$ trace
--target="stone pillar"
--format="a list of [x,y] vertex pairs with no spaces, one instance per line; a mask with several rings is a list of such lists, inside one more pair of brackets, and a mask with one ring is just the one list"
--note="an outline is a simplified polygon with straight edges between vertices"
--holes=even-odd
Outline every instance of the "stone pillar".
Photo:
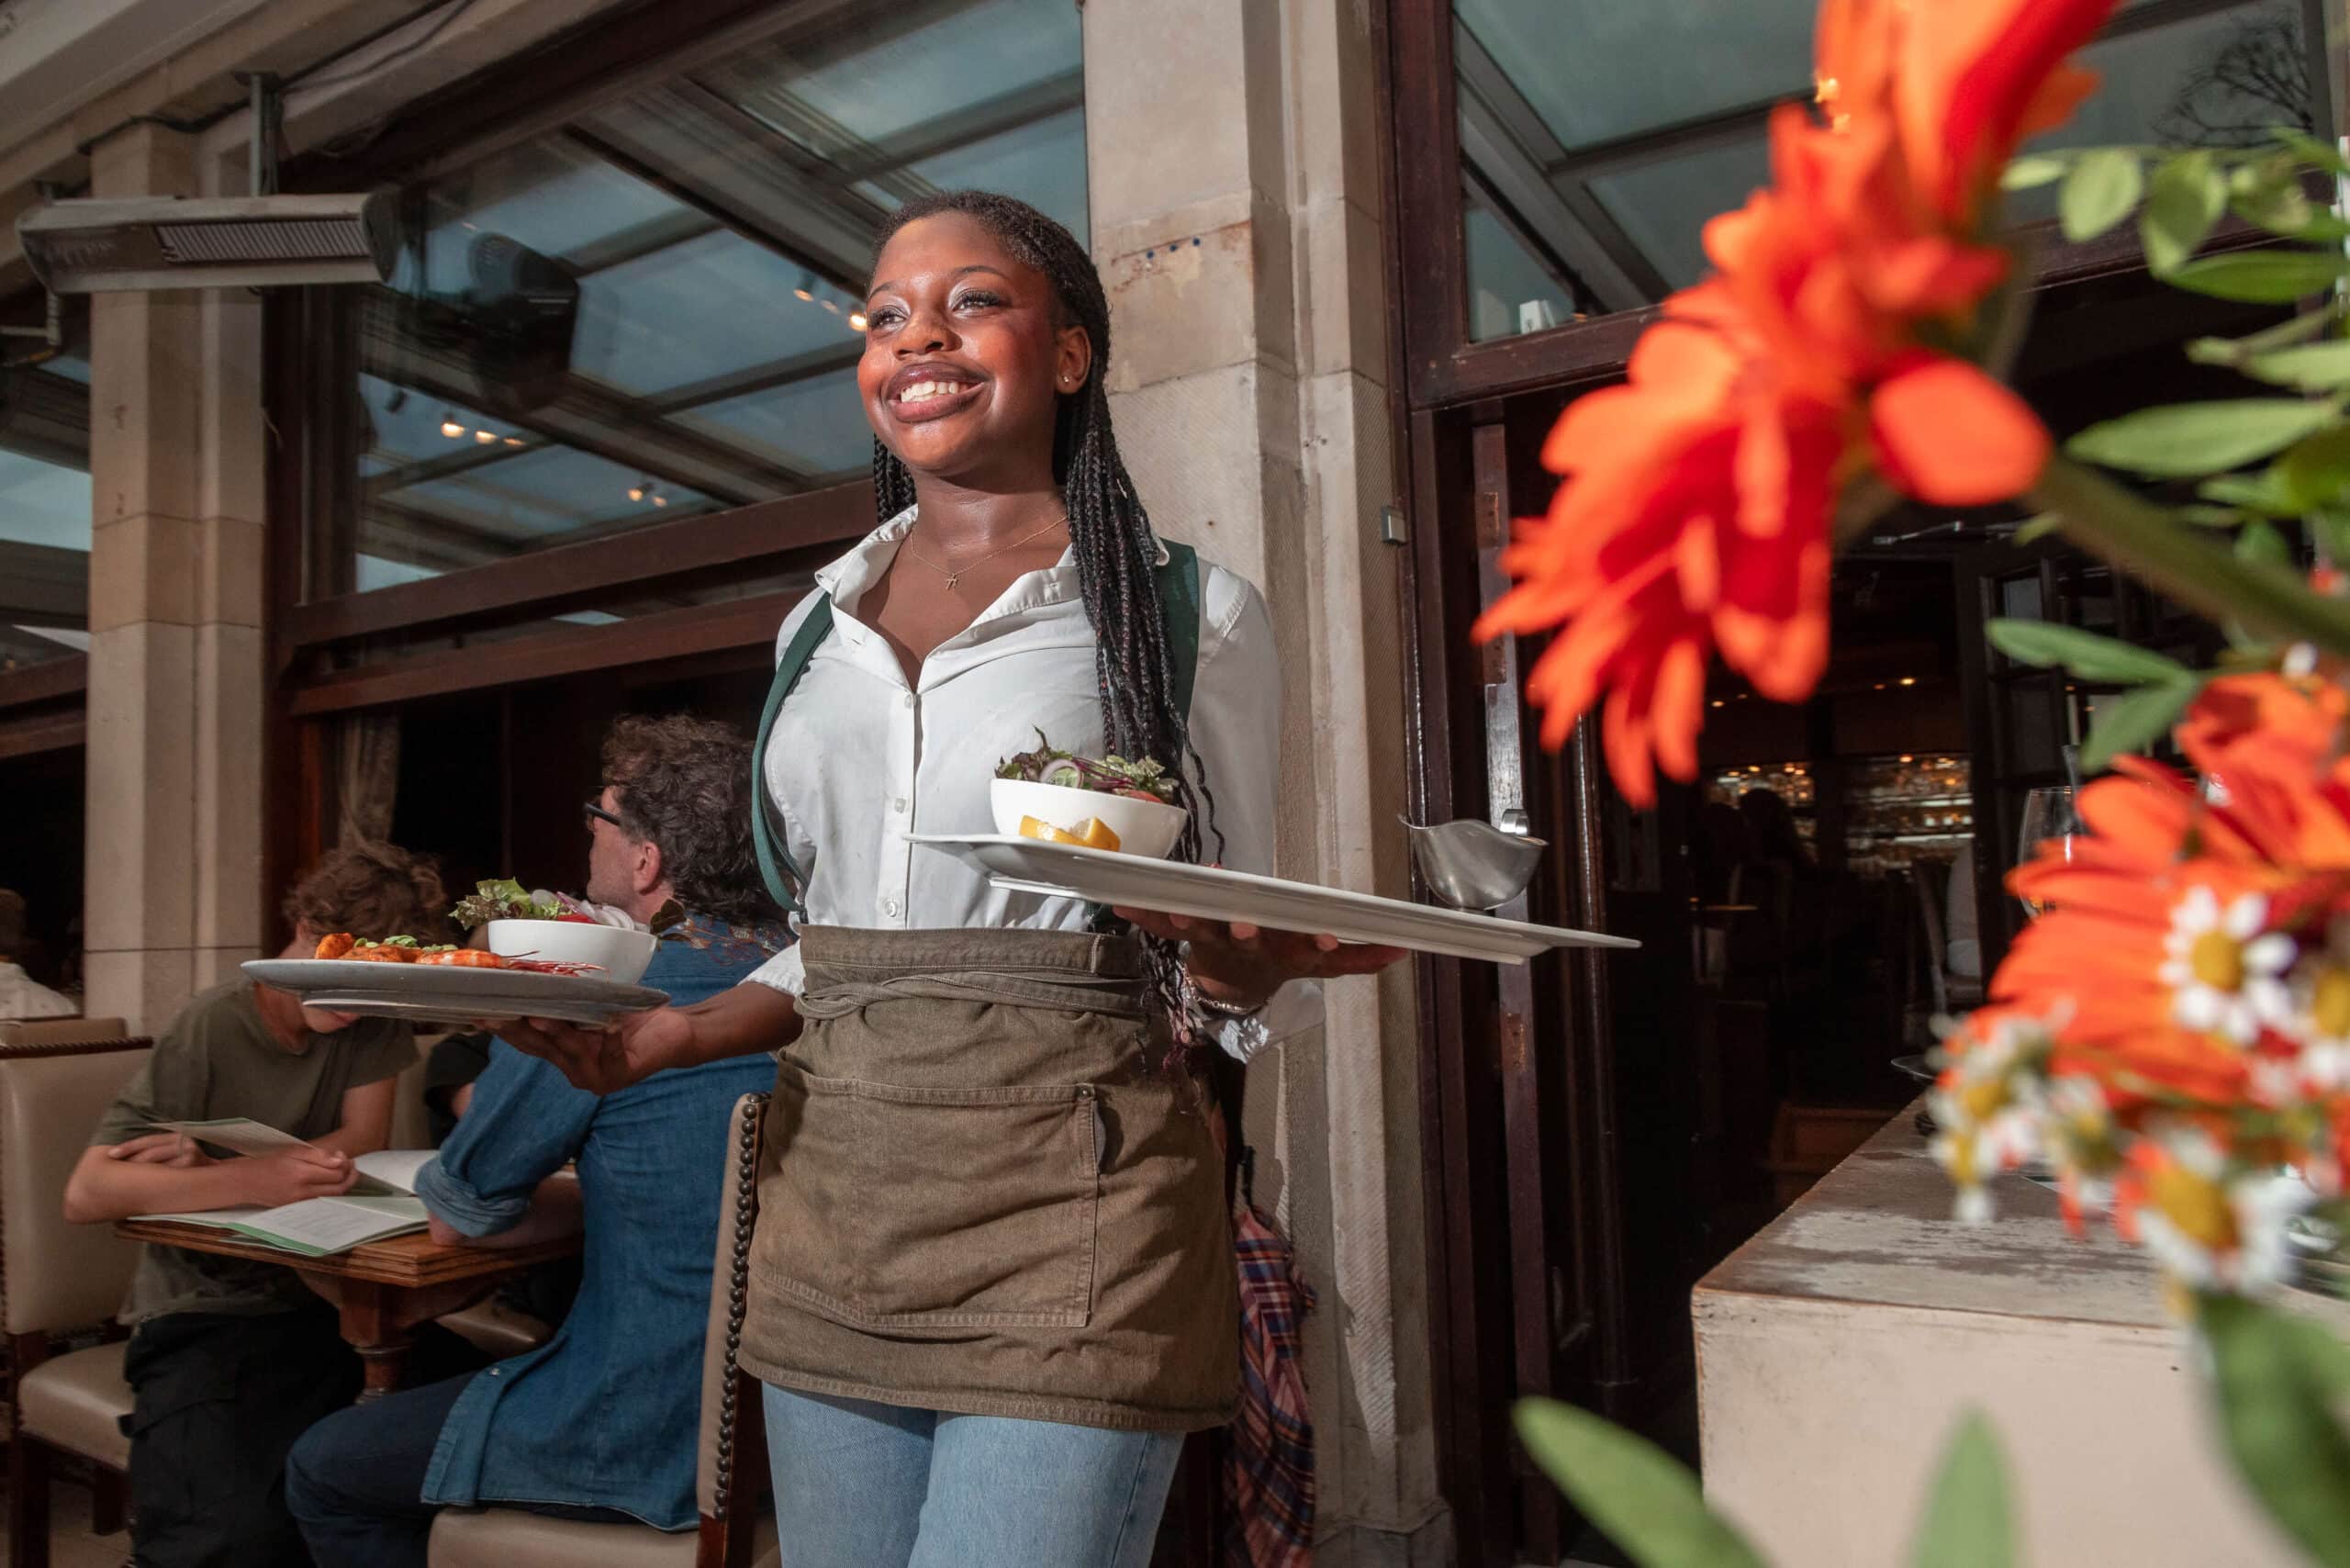
[[[1393,499],[1377,121],[1371,42],[1364,9],[1348,0],[1088,0],[1084,6],[1088,151],[1094,249],[1111,297],[1116,338],[1110,387],[1121,445],[1156,524],[1263,588],[1280,642],[1284,680],[1283,788],[1277,871],[1294,878],[1394,894],[1405,890],[1404,677],[1397,637],[1397,551],[1381,543],[1380,510]],[[1298,1245],[1304,1274],[1321,1300],[1305,1335],[1320,1472],[1319,1560],[1335,1567],[1449,1561],[1449,1523],[1437,1488],[1430,1400],[1413,993],[1409,971],[1330,986],[1326,1026],[1251,1066],[1247,1134],[1259,1152],[1259,1195]]]
[[[92,536],[84,920],[88,1011],[125,1016],[138,1032],[162,1028],[194,991],[228,976],[263,940],[260,895],[263,553],[258,305],[242,293],[152,290],[92,297]],[[143,124],[112,136],[93,152],[93,189],[106,197],[195,193],[199,176],[189,139]]]

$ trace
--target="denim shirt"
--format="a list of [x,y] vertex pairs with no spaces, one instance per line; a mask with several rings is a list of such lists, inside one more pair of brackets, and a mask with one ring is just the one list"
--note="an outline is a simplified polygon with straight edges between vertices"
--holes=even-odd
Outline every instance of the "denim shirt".
[[[583,1283],[570,1315],[547,1345],[498,1363],[472,1379],[442,1426],[422,1491],[424,1502],[454,1506],[524,1501],[621,1509],[661,1529],[682,1530],[697,1525],[696,1471],[703,1350],[731,1109],[741,1095],[772,1088],[774,1062],[763,1055],[664,1072],[600,1100],[499,1040],[457,1130],[420,1174],[416,1190],[432,1214],[470,1237],[493,1236],[522,1220],[538,1182],[576,1159],[584,1206]],[[779,925],[735,926],[688,915],[668,924],[641,983],[666,991],[677,1004],[705,1000],[742,980],[790,939]]]

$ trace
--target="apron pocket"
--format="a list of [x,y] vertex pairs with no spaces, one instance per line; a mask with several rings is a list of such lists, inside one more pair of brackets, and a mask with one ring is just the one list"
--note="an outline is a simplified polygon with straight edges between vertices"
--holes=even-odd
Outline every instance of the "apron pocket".
[[777,1133],[775,1161],[763,1186],[754,1260],[767,1282],[825,1317],[863,1329],[903,1330],[1084,1327],[1091,1316],[1102,1135],[1093,1086],[912,1088],[809,1075],[786,1059],[769,1119]]

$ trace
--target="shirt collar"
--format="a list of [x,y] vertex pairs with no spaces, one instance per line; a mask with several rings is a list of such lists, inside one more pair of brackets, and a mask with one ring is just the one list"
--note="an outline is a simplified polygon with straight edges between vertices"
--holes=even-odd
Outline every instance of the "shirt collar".
[[[854,620],[854,606],[887,569],[918,517],[918,508],[909,506],[876,529],[847,552],[816,573],[813,581],[849,617],[838,624],[854,640],[862,641],[866,629]],[[1072,551],[1066,551],[1055,566],[1021,580],[1029,586],[985,610],[972,624],[976,627],[996,619],[1079,598],[1080,588],[1079,573]],[[1165,566],[1171,557],[1165,542],[1156,540],[1156,566]]]

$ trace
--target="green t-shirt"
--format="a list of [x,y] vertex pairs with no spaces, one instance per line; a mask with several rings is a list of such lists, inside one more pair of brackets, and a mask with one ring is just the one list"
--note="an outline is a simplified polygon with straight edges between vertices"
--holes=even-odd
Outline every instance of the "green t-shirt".
[[[196,995],[158,1040],[146,1063],[115,1101],[90,1137],[91,1147],[112,1146],[138,1136],[155,1121],[246,1117],[306,1139],[331,1133],[341,1123],[345,1092],[395,1076],[419,1060],[409,1025],[365,1018],[333,1035],[310,1034],[300,1052],[289,1051],[270,1031],[258,1007],[252,981],[240,979]],[[283,1266],[151,1244],[143,1248],[126,1313],[134,1323],[177,1311],[254,1316],[289,1309],[315,1299],[297,1276]]]

